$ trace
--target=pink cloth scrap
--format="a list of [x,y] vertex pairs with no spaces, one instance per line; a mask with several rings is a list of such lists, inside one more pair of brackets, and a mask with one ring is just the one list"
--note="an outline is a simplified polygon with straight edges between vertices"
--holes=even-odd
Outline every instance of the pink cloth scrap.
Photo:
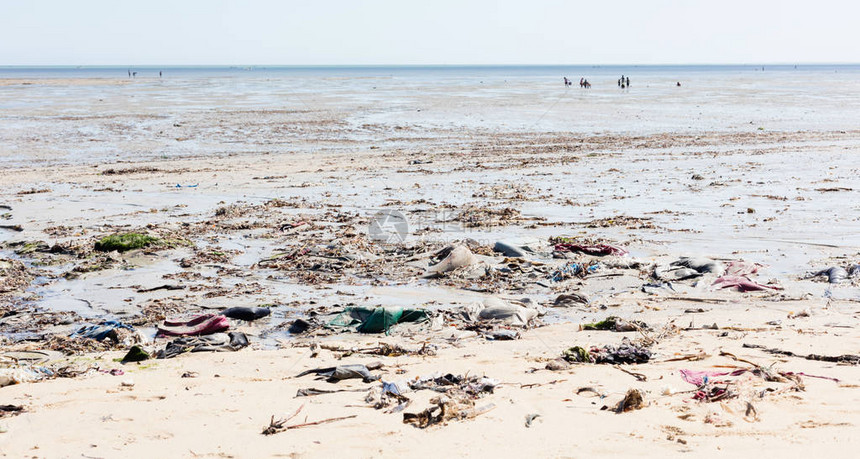
[[724,274],[726,276],[749,276],[757,273],[761,265],[755,263],[743,261],[731,261],[728,265]]
[[188,321],[165,321],[158,326],[158,336],[187,336],[206,335],[221,332],[228,330],[230,325],[229,321],[225,316],[213,314],[206,314],[195,317]]
[[764,285],[751,280],[746,277],[740,276],[725,275],[716,279],[711,286],[713,290],[727,288],[737,288],[739,292],[758,291],[769,289],[776,290],[782,290],[783,287]]
[[748,371],[747,369],[740,369],[730,372],[703,371],[680,369],[681,376],[685,381],[698,387],[704,385],[706,377],[710,381],[712,378],[722,376],[738,376]]

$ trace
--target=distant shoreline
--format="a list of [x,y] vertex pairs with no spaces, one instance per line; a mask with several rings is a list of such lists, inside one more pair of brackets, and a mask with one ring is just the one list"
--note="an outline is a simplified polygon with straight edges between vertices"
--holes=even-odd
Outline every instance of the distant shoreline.
[[353,65],[277,66],[251,65],[247,66],[213,65],[77,66],[0,66],[0,79],[21,78],[96,78],[131,78],[130,72],[138,72],[138,77],[169,78],[179,76],[281,76],[285,75],[306,76],[345,76],[434,75],[497,76],[501,75],[520,76],[552,76],[599,75],[614,75],[730,73],[785,72],[860,72],[860,64],[733,64],[729,65],[698,64],[694,65]]

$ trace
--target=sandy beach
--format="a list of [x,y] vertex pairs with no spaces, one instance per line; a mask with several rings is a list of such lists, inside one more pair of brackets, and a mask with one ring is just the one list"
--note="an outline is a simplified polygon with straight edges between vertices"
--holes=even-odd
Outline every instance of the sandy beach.
[[[675,457],[752,457],[765,452],[783,457],[854,457],[860,420],[860,179],[857,81],[832,72],[643,72],[622,92],[607,71],[592,78],[594,89],[564,88],[556,76],[424,74],[303,77],[56,78],[1,78],[0,91],[0,406],[0,457],[282,457],[489,457]],[[212,353],[158,332],[201,315],[229,321],[230,343],[241,333],[250,344]],[[377,311],[419,310],[422,318],[368,333],[334,323],[360,308]],[[301,372],[347,365],[367,365],[371,376],[343,380]],[[101,250],[106,237],[133,233],[148,238],[141,248]],[[111,320],[129,326],[99,339],[74,336],[76,331]],[[225,308],[265,308],[267,316],[250,321],[218,316]],[[145,361],[121,362],[133,345],[153,356]],[[154,358],[173,344],[182,350],[169,358]],[[824,78],[845,80],[837,92]]]

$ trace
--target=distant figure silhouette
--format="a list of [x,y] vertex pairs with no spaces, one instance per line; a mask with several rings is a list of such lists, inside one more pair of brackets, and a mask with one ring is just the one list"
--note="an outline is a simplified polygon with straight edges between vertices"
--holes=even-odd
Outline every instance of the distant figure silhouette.
[[680,81],[679,83],[678,81],[676,84],[677,87],[680,87],[681,85]]
[[162,78],[162,71],[159,71],[159,78]]
[[629,77],[628,76],[626,79],[626,85],[629,89],[630,83]]

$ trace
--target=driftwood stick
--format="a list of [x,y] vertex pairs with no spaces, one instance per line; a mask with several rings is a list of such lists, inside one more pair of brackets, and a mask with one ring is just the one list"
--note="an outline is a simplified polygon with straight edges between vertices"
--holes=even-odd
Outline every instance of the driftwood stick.
[[295,417],[301,412],[304,407],[303,403],[293,414],[284,419],[277,421],[274,420],[274,415],[271,417],[270,424],[262,433],[265,435],[271,435],[280,431],[284,430],[284,425],[289,421]]
[[326,419],[312,422],[299,424],[288,426],[283,427],[283,430],[288,430],[300,428],[317,425],[324,424],[357,417],[357,415],[352,415],[348,416],[340,417]]
[[625,369],[618,365],[614,365],[614,369],[615,368],[619,370],[636,378],[637,380],[642,382],[647,381],[647,377],[643,374],[630,371]]

